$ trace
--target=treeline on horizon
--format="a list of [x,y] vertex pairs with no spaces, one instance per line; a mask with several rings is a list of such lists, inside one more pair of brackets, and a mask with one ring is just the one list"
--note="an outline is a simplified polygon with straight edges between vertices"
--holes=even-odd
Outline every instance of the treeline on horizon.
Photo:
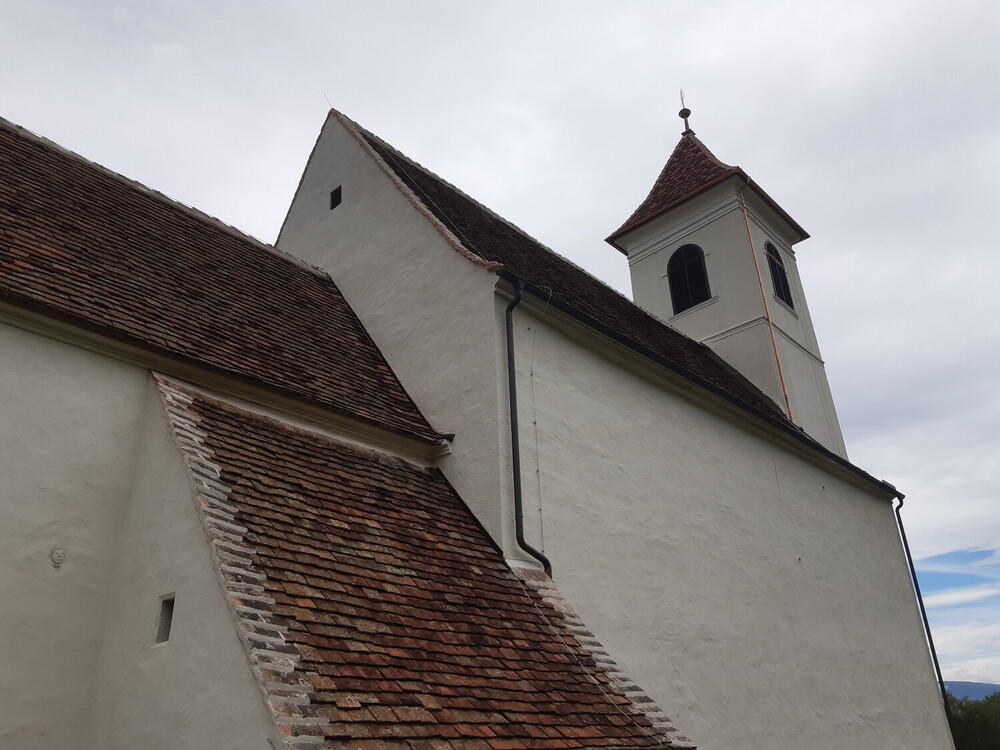
[[956,750],[1000,750],[1000,690],[979,700],[974,700],[967,698],[956,698],[950,692],[946,693],[951,715],[951,728]]

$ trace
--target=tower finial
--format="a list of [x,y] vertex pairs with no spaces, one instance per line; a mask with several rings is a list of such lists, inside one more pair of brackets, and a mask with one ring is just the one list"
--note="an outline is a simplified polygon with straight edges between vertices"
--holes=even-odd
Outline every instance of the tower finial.
[[685,128],[682,135],[693,134],[695,133],[690,128],[688,121],[691,112],[692,111],[685,106],[683,89],[680,89],[680,96],[682,108],[679,113],[679,117],[683,118]]

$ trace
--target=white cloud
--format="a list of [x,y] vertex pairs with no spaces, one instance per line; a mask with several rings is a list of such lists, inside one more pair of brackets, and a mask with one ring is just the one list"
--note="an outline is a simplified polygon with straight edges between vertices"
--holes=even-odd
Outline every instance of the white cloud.
[[[931,615],[934,641],[943,675],[950,680],[964,680],[1000,683],[1000,607],[973,606],[965,612],[961,610],[935,610]],[[976,676],[970,676],[974,671]]]
[[982,600],[995,596],[1000,595],[1000,586],[986,585],[981,585],[948,589],[924,596],[923,600],[926,608],[950,607]]
[[942,675],[946,681],[965,681],[1000,684],[1000,657],[985,657],[952,663],[946,667],[942,664]]
[[992,580],[1000,583],[1000,550],[978,549],[950,550],[943,555],[915,559],[918,574],[929,573],[941,573],[957,575],[974,576],[981,579]]

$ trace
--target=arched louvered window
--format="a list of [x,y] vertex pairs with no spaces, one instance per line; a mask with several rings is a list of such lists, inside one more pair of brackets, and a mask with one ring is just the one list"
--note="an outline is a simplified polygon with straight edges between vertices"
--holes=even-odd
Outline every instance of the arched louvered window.
[[772,243],[767,242],[765,246],[765,250],[775,293],[780,300],[790,307],[794,309],[794,305],[786,272],[781,255]]
[[709,299],[710,294],[703,252],[697,245],[687,244],[676,250],[670,258],[667,265],[667,273],[674,315],[679,313]]

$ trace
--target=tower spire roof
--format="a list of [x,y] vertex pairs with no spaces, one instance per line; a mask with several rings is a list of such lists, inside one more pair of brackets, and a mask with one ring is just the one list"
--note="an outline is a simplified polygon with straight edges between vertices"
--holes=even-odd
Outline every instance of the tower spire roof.
[[646,198],[623,224],[605,240],[625,254],[625,250],[618,242],[619,238],[641,225],[734,176],[740,179],[757,193],[798,235],[798,239],[805,239],[810,235],[799,225],[738,166],[728,165],[717,158],[695,135],[688,122],[691,111],[685,107],[678,113],[686,125],[681,138]]
[[744,174],[740,168],[723,163],[698,139],[688,125],[687,119],[691,111],[685,108],[681,110],[680,116],[685,120],[685,130],[681,138],[646,198],[625,222],[606,240],[617,247],[617,238],[658,215],[721,182],[731,176]]

